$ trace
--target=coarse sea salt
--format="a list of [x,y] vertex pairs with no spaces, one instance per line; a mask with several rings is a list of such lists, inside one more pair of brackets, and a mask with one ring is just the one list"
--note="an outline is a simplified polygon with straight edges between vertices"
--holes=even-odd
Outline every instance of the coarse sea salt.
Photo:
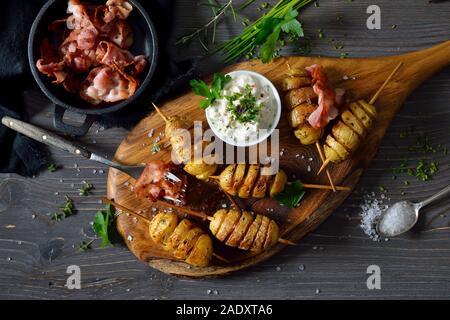
[[373,240],[377,242],[380,238],[376,230],[376,224],[378,219],[382,213],[386,208],[382,201],[375,198],[375,194],[368,194],[364,196],[364,201],[361,207],[362,210],[361,215],[361,219],[360,226],[366,235],[367,235]]
[[390,235],[394,236],[407,230],[414,224],[415,220],[415,215],[411,214],[411,212],[414,212],[414,207],[411,203],[404,201],[395,203],[395,204],[387,210],[380,222],[379,229],[382,234]]

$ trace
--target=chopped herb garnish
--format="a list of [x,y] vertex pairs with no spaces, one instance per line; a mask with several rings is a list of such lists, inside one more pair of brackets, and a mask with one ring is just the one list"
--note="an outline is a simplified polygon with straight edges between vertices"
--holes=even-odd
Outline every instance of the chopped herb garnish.
[[218,99],[222,97],[222,91],[224,87],[232,78],[228,75],[223,75],[215,72],[212,83],[210,87],[203,81],[194,79],[190,81],[190,85],[194,93],[197,95],[205,97],[200,103],[200,108],[205,109],[210,106]]
[[60,167],[56,164],[52,163],[48,165],[47,169],[49,172],[53,172],[57,171]]
[[152,154],[158,153],[160,150],[160,146],[158,142],[156,141],[154,141],[152,145],[151,150]]
[[79,189],[78,189],[80,197],[81,196],[87,196],[92,189],[94,188],[93,184],[85,182],[84,182],[83,186]]
[[105,210],[99,210],[96,214],[92,226],[94,231],[102,240],[101,245],[104,249],[107,245],[112,245],[110,238],[111,231],[110,227],[114,224],[113,223],[115,216],[115,211],[114,207],[109,204],[105,206]]
[[289,184],[287,184],[283,192],[282,192],[276,196],[276,200],[280,203],[290,208],[294,208],[298,205],[305,194],[305,190],[301,182],[302,181],[297,180]]
[[73,200],[66,195],[65,198],[66,198],[66,202],[64,206],[59,207],[60,209],[60,211],[56,212],[52,215],[51,219],[55,221],[59,221],[63,219],[73,215],[76,214],[76,210],[74,204],[73,205]]
[[324,38],[324,34],[322,30],[323,29],[319,29],[317,30],[319,38],[322,39]]
[[238,121],[243,123],[252,122],[257,120],[259,116],[259,112],[264,105],[261,103],[258,104],[255,96],[253,95],[251,86],[247,84],[244,88],[243,93],[239,92],[235,93],[230,96],[224,97],[228,100],[227,108],[231,113],[234,118]]
[[82,252],[92,249],[92,244],[95,239],[91,239],[93,240],[87,241],[83,240],[80,244],[79,247],[80,251],[84,251]]
[[381,192],[385,192],[386,190],[387,189],[383,186],[379,186],[379,191]]

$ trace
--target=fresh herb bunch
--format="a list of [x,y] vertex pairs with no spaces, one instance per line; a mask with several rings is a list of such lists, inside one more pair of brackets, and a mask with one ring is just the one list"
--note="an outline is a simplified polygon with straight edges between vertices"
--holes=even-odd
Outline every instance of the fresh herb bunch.
[[64,206],[59,206],[60,211],[56,212],[52,215],[51,219],[55,221],[59,221],[70,216],[74,215],[77,211],[74,205],[73,200],[66,195],[65,198],[66,198],[66,202]]
[[234,6],[233,0],[228,1],[222,5],[216,0],[207,0],[198,4],[202,6],[210,7],[212,12],[213,16],[206,24],[192,32],[181,37],[176,41],[176,45],[184,44],[188,43],[196,37],[205,51],[208,52],[208,43],[215,44],[216,40],[216,34],[217,24],[221,19],[230,14],[231,14],[235,23],[239,19],[243,25],[250,25],[250,20],[242,15],[242,11],[255,2],[255,0],[247,0],[238,6]]
[[205,109],[213,104],[216,100],[221,98],[221,92],[226,84],[233,79],[228,75],[223,75],[215,72],[211,86],[208,86],[204,81],[200,80],[196,80],[194,79],[190,81],[190,85],[194,93],[201,96],[206,97],[200,103],[200,108]]
[[313,1],[311,0],[280,0],[272,9],[246,28],[240,35],[222,44],[218,48],[225,56],[226,63],[236,60],[243,56],[252,56],[258,48],[259,50],[259,58],[264,62],[268,62],[272,60],[277,53],[277,47],[282,33],[290,35],[293,39],[297,39],[303,36],[303,30],[301,25],[297,18],[299,10]]
[[114,207],[108,204],[105,208],[105,210],[99,210],[96,214],[92,225],[93,229],[97,236],[102,239],[101,245],[104,249],[107,245],[112,245],[110,240],[111,230],[115,216],[115,211]]
[[294,208],[298,205],[305,194],[305,190],[301,181],[297,180],[287,185],[286,185],[285,189],[280,193],[276,196],[276,200],[280,203],[290,208]]
[[231,113],[236,120],[243,123],[255,121],[258,120],[259,112],[263,106],[262,102],[258,104],[255,97],[252,92],[252,87],[247,84],[244,88],[242,93],[238,92],[226,97],[227,101],[227,108]]

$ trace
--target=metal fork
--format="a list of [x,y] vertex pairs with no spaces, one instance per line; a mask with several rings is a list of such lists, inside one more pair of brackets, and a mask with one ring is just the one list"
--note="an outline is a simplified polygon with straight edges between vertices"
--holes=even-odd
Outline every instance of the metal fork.
[[[4,125],[30,138],[50,146],[56,147],[63,150],[103,164],[121,171],[135,179],[138,179],[145,167],[144,165],[138,165],[134,166],[126,165],[111,161],[90,151],[60,137],[59,136],[41,128],[11,117],[4,116],[1,121]],[[166,172],[165,177],[166,179],[174,183],[180,182],[182,180],[170,172]]]

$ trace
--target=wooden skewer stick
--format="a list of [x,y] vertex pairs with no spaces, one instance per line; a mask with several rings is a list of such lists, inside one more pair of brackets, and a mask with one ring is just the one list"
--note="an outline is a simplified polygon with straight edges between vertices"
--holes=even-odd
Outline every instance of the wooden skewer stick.
[[227,192],[221,189],[222,191],[230,201],[236,209],[241,215],[242,211],[240,207],[236,201],[233,197],[232,195],[231,195]]
[[[333,187],[328,185],[310,184],[302,184],[304,188],[311,189],[315,189],[330,190],[334,190],[331,188]],[[335,190],[340,191],[350,191],[351,189],[350,187],[340,186],[335,186]]]
[[[201,218],[205,220],[213,221],[214,218],[202,212],[198,212],[182,207],[178,207],[174,205],[166,203],[167,202],[157,201],[161,203],[161,205],[166,206],[185,213],[189,215],[195,216]],[[279,237],[278,242],[285,244],[292,245],[296,245],[296,243],[290,241]]]
[[403,65],[403,62],[400,62],[387,78],[382,85],[374,95],[370,101],[369,100],[369,104],[374,104],[378,98],[380,94],[384,89],[401,66]]
[[[369,102],[369,104],[373,105],[376,101],[381,93],[393,77],[398,70],[403,64],[403,62],[400,62],[394,69],[387,78],[381,86],[373,96]],[[331,161],[330,159],[326,159],[323,163],[319,170],[317,174],[318,175],[326,168]]]
[[[319,142],[320,141],[316,141],[315,145],[316,145],[317,150],[322,162],[323,164],[326,160],[322,149],[322,147]],[[330,171],[327,168],[326,172],[328,179],[332,188],[333,192],[336,192],[336,189],[332,178],[331,175]]]
[[[111,200],[105,197],[100,198],[104,204],[105,203],[110,204],[124,212],[131,215],[141,218],[141,219],[149,224],[151,223],[151,219],[148,218],[142,215],[123,206],[117,203],[113,200]],[[227,263],[230,261],[225,258],[215,253],[212,255],[223,262]]]
[[153,107],[154,107],[157,112],[166,123],[170,122],[169,121],[166,115],[157,107],[155,103],[152,102]]
[[317,175],[318,175],[328,166],[331,161],[328,157],[323,163],[318,172],[317,171]]
[[146,222],[150,224],[151,223],[151,219],[142,215],[141,214],[131,210],[117,203],[113,200],[109,199],[105,197],[102,197],[101,199],[103,203],[109,204],[119,209],[124,212],[129,214],[140,218]]
[[[329,185],[311,184],[306,184],[302,183],[303,187],[311,189],[316,189],[333,190],[331,186]],[[342,186],[335,186],[336,190],[341,191],[347,191],[351,190],[351,188]],[[215,180],[220,180],[220,177],[218,176],[211,176],[208,178]]]

